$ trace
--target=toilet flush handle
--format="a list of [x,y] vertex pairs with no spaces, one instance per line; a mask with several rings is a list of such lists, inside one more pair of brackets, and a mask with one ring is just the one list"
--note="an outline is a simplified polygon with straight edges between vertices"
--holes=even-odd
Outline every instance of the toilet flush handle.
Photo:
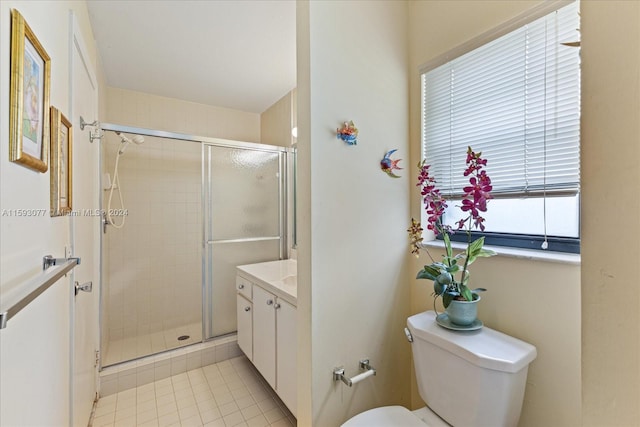
[[411,332],[405,326],[404,330],[407,340],[411,343],[413,342],[413,338]]

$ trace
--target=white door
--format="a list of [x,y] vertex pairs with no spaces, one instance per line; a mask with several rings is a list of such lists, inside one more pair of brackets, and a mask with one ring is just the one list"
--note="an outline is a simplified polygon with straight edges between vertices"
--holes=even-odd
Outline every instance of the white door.
[[72,418],[73,426],[87,426],[97,390],[97,370],[95,353],[99,344],[99,270],[100,216],[93,215],[99,208],[99,142],[89,143],[89,128],[80,129],[80,116],[91,122],[97,119],[97,82],[74,16],[71,15],[71,52],[72,57],[71,72],[71,115],[69,119],[73,125],[72,170],[72,210],[78,214],[71,217],[73,255],[81,258],[81,264],[74,269],[74,280],[80,284],[92,282],[93,287],[92,292],[79,292],[75,297],[72,306],[73,335],[72,340]]

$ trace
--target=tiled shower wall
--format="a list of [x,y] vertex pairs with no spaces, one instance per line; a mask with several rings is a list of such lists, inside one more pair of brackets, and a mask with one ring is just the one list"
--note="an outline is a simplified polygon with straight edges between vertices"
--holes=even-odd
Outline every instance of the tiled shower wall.
[[[109,225],[104,240],[103,255],[104,265],[103,314],[102,321],[107,341],[103,345],[103,354],[109,363],[114,361],[108,352],[120,351],[125,359],[153,353],[178,346],[177,337],[170,336],[165,331],[174,330],[176,335],[188,325],[201,324],[202,289],[201,270],[202,215],[201,210],[201,144],[153,137],[146,137],[142,145],[130,144],[119,160],[118,176],[124,202],[125,217],[113,216],[117,225],[125,218],[125,225],[121,230]],[[112,132],[107,132],[103,154],[104,171],[109,173],[113,181],[115,158],[120,139]],[[111,210],[122,209],[117,193],[115,189],[112,197]],[[103,189],[104,208],[107,209],[109,192]],[[192,337],[187,343],[199,342],[202,336]],[[200,332],[200,326],[189,330]]]

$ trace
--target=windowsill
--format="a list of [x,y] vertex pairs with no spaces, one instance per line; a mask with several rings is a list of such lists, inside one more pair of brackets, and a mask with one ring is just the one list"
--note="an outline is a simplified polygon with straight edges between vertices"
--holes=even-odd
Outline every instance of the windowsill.
[[[500,256],[537,261],[553,262],[571,265],[581,265],[581,258],[580,254],[576,254],[546,251],[540,251],[507,247],[486,245],[485,248],[493,250]],[[438,248],[444,248],[444,242],[440,240],[425,241],[422,246]],[[465,250],[467,245],[463,243],[455,242],[451,242],[452,248],[460,250]]]

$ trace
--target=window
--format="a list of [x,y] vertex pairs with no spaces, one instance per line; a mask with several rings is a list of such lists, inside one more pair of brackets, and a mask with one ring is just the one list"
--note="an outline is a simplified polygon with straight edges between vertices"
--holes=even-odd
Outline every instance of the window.
[[[579,252],[579,220],[580,66],[579,49],[575,45],[579,38],[578,2],[574,2],[540,18],[533,20],[502,36],[446,62],[438,59],[422,68],[423,154],[438,182],[438,186],[450,202],[443,218],[446,224],[452,225],[463,216],[458,207],[463,187],[469,181],[461,174],[465,168],[466,150],[469,145],[488,159],[487,172],[492,179],[494,200],[490,202],[486,217],[486,243],[540,249],[546,241],[550,251]],[[466,240],[466,233],[456,233],[452,239]]]

